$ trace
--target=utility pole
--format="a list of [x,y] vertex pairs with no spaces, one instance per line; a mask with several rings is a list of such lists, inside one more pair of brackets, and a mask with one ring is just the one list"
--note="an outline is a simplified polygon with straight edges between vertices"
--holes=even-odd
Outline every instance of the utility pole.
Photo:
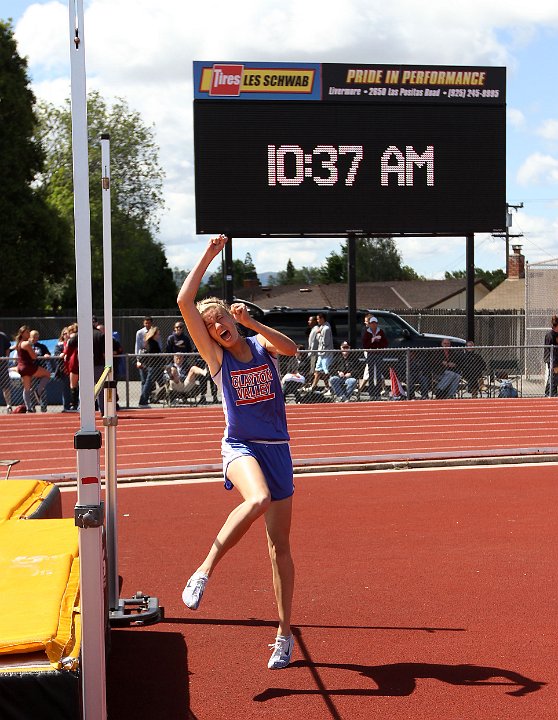
[[509,230],[512,224],[512,215],[509,209],[515,209],[516,211],[524,207],[523,202],[522,202],[517,205],[507,203],[507,216],[506,229],[504,233],[492,233],[493,237],[505,238],[506,242],[505,246],[506,260],[505,266],[506,270],[506,279],[509,275],[509,252],[510,238],[518,238],[523,237],[523,233],[515,234],[511,234]]

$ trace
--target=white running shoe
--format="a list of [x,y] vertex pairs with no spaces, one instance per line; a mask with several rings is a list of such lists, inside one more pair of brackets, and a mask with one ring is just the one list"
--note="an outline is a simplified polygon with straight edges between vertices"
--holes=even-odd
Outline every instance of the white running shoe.
[[274,649],[268,663],[268,669],[281,669],[286,667],[290,663],[294,645],[294,638],[292,634],[289,637],[277,636],[275,642],[269,645],[269,647]]
[[182,594],[182,599],[185,605],[190,609],[195,610],[199,607],[208,579],[208,575],[203,573],[194,573],[187,582]]

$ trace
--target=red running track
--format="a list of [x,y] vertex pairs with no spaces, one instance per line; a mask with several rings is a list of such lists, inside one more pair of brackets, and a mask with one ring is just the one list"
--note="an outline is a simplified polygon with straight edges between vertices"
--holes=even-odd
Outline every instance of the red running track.
[[[553,454],[558,452],[558,398],[544,399],[505,399],[293,405],[287,408],[295,466],[317,466],[336,463],[374,464],[383,461],[510,455]],[[207,473],[220,469],[220,442],[224,421],[221,407],[202,408],[129,410],[120,413],[117,431],[117,455],[119,478],[149,475]],[[41,478],[60,481],[75,479],[76,454],[73,448],[73,435],[79,428],[79,416],[59,413],[30,415],[0,415],[0,459],[20,459],[20,463],[13,468],[11,476]],[[101,466],[105,455],[101,450]]]
[[[274,636],[275,613],[263,523],[259,520],[219,566],[196,613],[187,610],[180,601],[181,589],[239,495],[223,491],[221,483],[123,485],[119,492],[118,519],[122,597],[130,597],[139,589],[158,597],[165,610],[165,621],[150,627],[113,630],[107,685],[109,716],[123,720],[142,718],[172,720],[260,720],[296,717],[317,720],[548,720],[558,716],[556,595],[558,528],[553,511],[558,501],[556,464],[314,475],[297,476],[292,540],[297,572],[294,617],[297,642],[291,667],[281,671],[267,671],[268,647]],[[75,489],[63,492],[65,515],[73,516]]]

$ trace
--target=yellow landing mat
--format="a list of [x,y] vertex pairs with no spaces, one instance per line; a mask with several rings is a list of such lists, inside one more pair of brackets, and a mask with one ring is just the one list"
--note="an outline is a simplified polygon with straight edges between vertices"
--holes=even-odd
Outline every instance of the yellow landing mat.
[[0,655],[43,652],[53,668],[67,666],[70,659],[77,656],[79,641],[79,624],[76,617],[79,612],[79,580],[78,531],[72,519],[11,520],[0,522],[0,596],[3,602],[4,611],[0,616]]
[[5,480],[0,480],[0,520],[14,519],[33,515],[50,494],[59,490],[54,485],[45,481],[30,479],[9,479]]

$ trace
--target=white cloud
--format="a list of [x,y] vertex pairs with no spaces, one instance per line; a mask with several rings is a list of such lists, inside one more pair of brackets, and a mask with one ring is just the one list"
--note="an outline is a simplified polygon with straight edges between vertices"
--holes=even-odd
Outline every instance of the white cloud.
[[520,185],[527,186],[533,184],[540,185],[548,182],[553,183],[558,182],[558,159],[550,155],[546,155],[537,152],[527,157],[517,172],[517,180]]
[[17,24],[15,30],[19,53],[29,58],[35,79],[39,80],[50,73],[69,75],[69,25],[67,5],[54,1],[43,4],[34,4],[29,6]]
[[547,140],[558,140],[558,120],[554,119],[546,119],[542,124],[537,130],[537,134],[539,135]]
[[520,110],[516,108],[511,108],[507,107],[507,119],[510,125],[515,128],[519,129],[524,127],[526,122],[524,113]]

